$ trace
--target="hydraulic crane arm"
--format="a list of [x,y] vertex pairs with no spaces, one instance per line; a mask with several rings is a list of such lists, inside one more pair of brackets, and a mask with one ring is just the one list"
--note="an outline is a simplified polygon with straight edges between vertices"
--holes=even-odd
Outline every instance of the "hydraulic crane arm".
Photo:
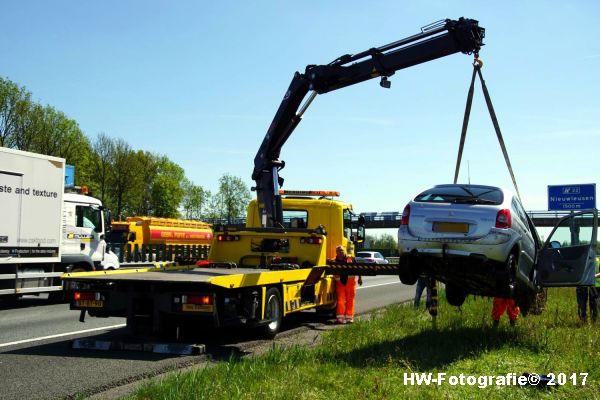
[[[262,143],[255,157],[252,177],[256,183],[257,197],[262,219],[262,225],[266,227],[279,227],[282,223],[281,198],[278,190],[284,181],[278,174],[286,163],[279,159],[281,149],[300,121],[305,111],[317,94],[322,94],[381,76],[381,87],[390,88],[390,82],[386,79],[396,71],[456,53],[478,54],[485,34],[485,29],[479,26],[476,20],[462,18],[458,20],[443,20],[422,28],[420,33],[378,48],[374,48],[352,55],[346,54],[325,65],[308,65],[303,74],[296,72]],[[310,91],[312,92],[304,104],[301,103]]]

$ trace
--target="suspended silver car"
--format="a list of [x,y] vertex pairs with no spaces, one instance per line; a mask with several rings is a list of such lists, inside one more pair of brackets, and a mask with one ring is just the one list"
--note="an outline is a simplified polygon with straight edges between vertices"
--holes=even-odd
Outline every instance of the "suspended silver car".
[[401,262],[407,266],[400,279],[407,284],[413,284],[420,273],[426,273],[445,283],[447,300],[451,305],[461,305],[468,294],[516,298],[526,313],[531,297],[543,286],[572,286],[593,284],[597,219],[595,211],[572,215],[559,224],[544,245],[534,225],[518,199],[511,191],[492,186],[464,184],[447,184],[435,186],[419,194],[405,206],[398,234],[398,243]]

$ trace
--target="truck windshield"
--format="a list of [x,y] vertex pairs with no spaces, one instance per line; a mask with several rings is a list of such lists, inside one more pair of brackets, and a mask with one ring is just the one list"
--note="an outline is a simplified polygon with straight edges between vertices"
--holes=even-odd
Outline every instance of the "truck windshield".
[[77,223],[77,227],[91,228],[98,231],[101,227],[101,211],[88,206],[81,206],[77,205],[76,208]]

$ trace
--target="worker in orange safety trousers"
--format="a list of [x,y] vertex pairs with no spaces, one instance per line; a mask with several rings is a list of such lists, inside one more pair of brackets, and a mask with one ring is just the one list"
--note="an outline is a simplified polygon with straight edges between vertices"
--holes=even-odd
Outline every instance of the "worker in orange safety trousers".
[[[337,303],[336,314],[336,324],[354,323],[355,304],[356,286],[357,280],[355,276],[339,275],[335,275]],[[335,261],[345,263],[352,263],[354,258],[347,256],[343,246],[336,246],[336,256]],[[362,286],[362,277],[358,276],[358,284]]]
[[511,326],[515,326],[520,310],[518,306],[517,306],[514,299],[506,298],[494,297],[493,302],[492,314],[493,322],[493,327],[498,327],[500,318],[505,311],[507,312]]

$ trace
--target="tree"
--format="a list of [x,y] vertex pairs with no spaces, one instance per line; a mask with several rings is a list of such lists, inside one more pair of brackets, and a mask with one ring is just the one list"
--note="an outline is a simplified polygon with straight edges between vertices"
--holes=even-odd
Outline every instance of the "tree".
[[24,87],[20,87],[11,81],[6,79],[0,78],[0,146],[7,147],[14,147],[16,139],[17,129],[17,122],[27,110],[31,95]]
[[112,195],[114,203],[111,208],[114,209],[119,220],[123,218],[124,212],[129,206],[127,201],[132,190],[131,182],[137,172],[135,169],[135,157],[129,145],[122,139],[115,139],[111,157],[111,172],[109,182],[111,186]]
[[93,167],[96,172],[94,180],[98,186],[101,201],[105,203],[108,196],[108,189],[111,167],[111,163],[115,145],[113,140],[104,133],[99,133],[92,145],[93,153],[91,159]]
[[34,142],[39,135],[43,134],[44,126],[44,116],[45,112],[44,107],[38,104],[23,100],[18,103],[17,108],[17,118],[15,122],[14,147],[17,149],[27,151],[32,149]]
[[366,235],[366,242],[368,243],[368,247],[374,249],[384,249],[397,250],[397,242],[395,238],[389,234],[385,233],[380,236]]
[[230,223],[233,218],[244,217],[247,206],[251,198],[250,190],[243,182],[241,178],[229,175],[225,173],[219,180],[219,192],[212,198],[211,205],[211,210],[210,214],[214,215],[218,218],[227,218]]
[[158,159],[157,168],[157,173],[153,181],[150,196],[150,210],[153,216],[175,218],[179,217],[179,212],[178,208],[182,201],[184,193],[182,186],[183,181],[185,177],[184,170],[177,164],[169,160],[165,155]]
[[183,196],[182,207],[184,211],[184,218],[189,219],[194,219],[198,220],[203,219],[207,212],[208,203],[210,199],[211,195],[210,191],[206,190],[201,186],[195,184],[187,179],[184,179],[183,184],[183,188],[184,192]]

